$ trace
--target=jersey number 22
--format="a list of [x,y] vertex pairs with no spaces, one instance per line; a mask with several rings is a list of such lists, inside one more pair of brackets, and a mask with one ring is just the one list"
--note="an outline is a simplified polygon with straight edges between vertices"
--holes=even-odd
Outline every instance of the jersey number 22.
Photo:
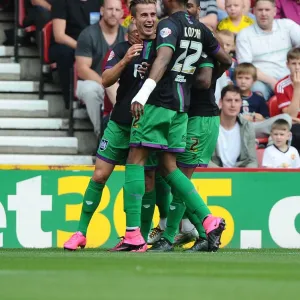
[[[180,47],[184,49],[185,50],[177,59],[172,69],[170,70],[177,72],[193,75],[196,69],[196,67],[192,65],[197,62],[199,59],[201,55],[202,51],[202,43],[194,41],[185,40],[181,40]],[[187,56],[188,50],[188,49],[192,49],[196,51],[196,52]]]

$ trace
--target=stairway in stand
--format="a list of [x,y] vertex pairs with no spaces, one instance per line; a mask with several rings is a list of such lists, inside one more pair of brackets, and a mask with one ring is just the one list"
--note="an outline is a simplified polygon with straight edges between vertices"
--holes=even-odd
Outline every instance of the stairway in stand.
[[[37,165],[89,165],[93,164],[93,155],[97,146],[91,123],[88,119],[80,120],[75,120],[74,127],[74,137],[68,137],[68,112],[64,109],[63,100],[59,88],[53,84],[45,84],[45,96],[43,100],[38,99],[39,77],[38,71],[39,65],[38,52],[34,47],[30,48],[20,47],[21,58],[19,63],[14,63],[13,56],[13,47],[5,46],[0,46],[0,164]],[[4,29],[13,27],[13,18],[10,13],[0,12],[0,45],[2,45],[4,38]],[[22,59],[22,55],[27,57]]]

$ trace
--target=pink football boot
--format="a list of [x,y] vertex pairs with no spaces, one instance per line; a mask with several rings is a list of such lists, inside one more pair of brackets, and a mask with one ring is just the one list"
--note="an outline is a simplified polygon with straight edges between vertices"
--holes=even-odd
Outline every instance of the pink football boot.
[[223,218],[215,217],[211,215],[208,215],[204,221],[203,224],[204,229],[205,229],[208,241],[208,245],[209,251],[215,252],[218,250],[221,243],[220,241],[222,234],[222,233],[225,229],[225,221]]
[[147,250],[147,245],[145,241],[140,232],[139,228],[135,229],[137,230],[131,231],[126,231],[125,236],[114,248],[110,249],[111,252],[119,251],[136,252],[146,252]]
[[73,251],[77,250],[78,247],[85,248],[86,244],[86,237],[80,232],[76,232],[71,236],[69,240],[64,243],[64,249],[68,250]]

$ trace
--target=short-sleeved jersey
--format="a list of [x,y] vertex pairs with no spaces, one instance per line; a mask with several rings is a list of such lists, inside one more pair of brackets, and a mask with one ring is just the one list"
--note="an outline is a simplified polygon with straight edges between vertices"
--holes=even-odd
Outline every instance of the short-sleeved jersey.
[[193,87],[191,90],[191,101],[190,108],[188,114],[189,117],[199,116],[201,117],[205,117],[218,116],[220,111],[218,106],[216,103],[215,94],[215,90],[216,82],[214,79],[214,75],[216,68],[217,63],[214,58],[203,53],[199,62],[199,69],[203,68],[208,67],[213,69],[212,83],[210,89],[198,89]]
[[165,73],[148,99],[147,103],[154,105],[181,112],[187,112],[190,105],[190,91],[193,80],[193,76],[197,68],[197,64],[203,51],[208,54],[215,54],[219,49],[219,44],[210,31],[206,26],[184,12],[180,11],[173,14],[169,17],[159,22],[157,30],[156,46],[157,50],[161,47],[169,47],[173,49],[174,53]]
[[269,111],[268,107],[264,98],[256,93],[251,93],[251,95],[247,97],[246,96],[242,96],[243,103],[241,109],[241,114],[257,113],[261,114],[264,118],[269,118]]
[[[291,103],[293,96],[294,89],[293,86],[290,76],[287,76],[285,77],[279,81],[277,83],[275,87],[275,94],[277,98],[278,109],[282,112],[282,109],[289,106]],[[300,112],[298,112],[298,116],[296,117],[300,118]]]
[[239,24],[236,26],[229,17],[226,18],[221,21],[218,25],[218,30],[228,30],[236,34],[243,29],[255,23],[253,19],[249,17],[244,15],[241,20]]
[[286,152],[283,152],[276,147],[275,145],[271,145],[265,149],[262,163],[263,167],[278,168],[300,168],[300,161],[299,154],[296,148],[290,146]]
[[[138,71],[143,62],[152,63],[154,59],[156,53],[155,48],[155,40],[144,40],[143,49],[140,56],[136,57],[126,66],[121,75],[119,81],[119,86],[117,91],[116,102],[111,115],[111,120],[117,123],[124,124],[131,124],[132,120],[132,115],[130,112],[131,101],[140,89],[146,79],[148,74],[142,74]],[[122,60],[128,50],[132,46],[127,42],[123,42],[116,45],[110,53],[110,55],[107,61],[105,69],[113,68],[118,62]]]

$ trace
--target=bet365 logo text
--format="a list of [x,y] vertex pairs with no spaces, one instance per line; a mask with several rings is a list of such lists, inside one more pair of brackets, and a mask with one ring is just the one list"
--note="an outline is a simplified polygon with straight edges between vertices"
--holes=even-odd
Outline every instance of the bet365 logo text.
[[[42,176],[37,176],[15,183],[15,194],[7,195],[7,199],[0,199],[0,247],[8,247],[9,239],[16,239],[20,247],[33,248],[62,247],[64,242],[77,230],[82,204],[66,204],[58,206],[55,202],[59,201],[60,197],[77,195],[82,199],[90,178],[90,176],[73,176],[57,177],[57,184],[50,194],[42,193],[42,180],[48,180]],[[265,220],[258,215],[250,215],[248,207],[256,206],[259,214],[259,202],[255,203],[255,199],[250,197],[252,202],[241,198],[239,205],[227,205],[234,196],[232,192],[232,186],[233,180],[229,178],[209,179],[192,179],[195,187],[214,215],[221,216],[226,219],[226,229],[222,237],[222,247],[249,248],[260,248],[272,246],[276,247],[295,248],[300,248],[300,235],[294,222],[300,213],[300,196],[295,196],[283,198],[275,202],[269,207]],[[107,247],[107,245],[115,243],[116,237],[124,235],[125,225],[125,215],[123,211],[123,191],[120,182],[117,188],[113,183],[106,186],[103,192],[102,199],[94,215],[90,224],[87,237],[88,241],[88,247]],[[158,211],[156,210],[153,221],[155,226],[158,221]],[[58,221],[58,214],[63,216],[62,221]],[[14,234],[8,229],[15,228]]]

